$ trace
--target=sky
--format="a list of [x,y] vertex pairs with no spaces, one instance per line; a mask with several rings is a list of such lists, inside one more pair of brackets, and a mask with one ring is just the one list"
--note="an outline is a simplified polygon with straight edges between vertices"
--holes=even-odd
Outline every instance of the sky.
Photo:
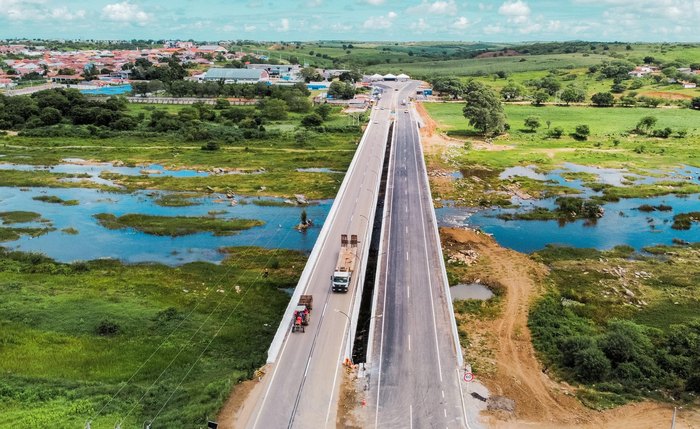
[[337,40],[370,41],[482,41],[505,42],[566,40],[700,42],[700,0],[516,0],[494,1],[426,0],[86,0],[0,0],[0,38],[111,39],[162,39],[229,40],[244,39],[274,41]]

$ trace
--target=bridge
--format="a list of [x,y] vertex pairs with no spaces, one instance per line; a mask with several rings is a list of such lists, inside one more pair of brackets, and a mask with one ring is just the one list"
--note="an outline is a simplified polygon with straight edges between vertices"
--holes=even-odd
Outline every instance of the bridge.
[[[274,428],[327,428],[336,426],[344,361],[352,357],[352,346],[358,322],[369,248],[387,145],[391,143],[387,188],[382,215],[381,249],[376,276],[366,366],[361,376],[367,377],[371,401],[364,409],[362,427],[421,427],[459,428],[468,427],[459,380],[462,361],[430,192],[414,112],[398,102],[416,93],[418,82],[387,84],[382,98],[374,108],[367,128],[268,352],[268,364],[266,372],[237,415],[235,427],[259,429]],[[339,251],[341,234],[358,235],[356,271],[347,294],[331,292],[330,281]],[[311,294],[314,298],[312,318],[304,333],[291,333],[293,309],[301,294]]]

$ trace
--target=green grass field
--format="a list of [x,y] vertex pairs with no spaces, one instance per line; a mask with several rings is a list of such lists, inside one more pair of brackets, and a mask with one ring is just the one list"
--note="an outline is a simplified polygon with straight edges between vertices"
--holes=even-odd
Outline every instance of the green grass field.
[[[265,363],[266,350],[289,298],[280,288],[294,286],[306,258],[297,252],[254,248],[229,249],[229,257],[223,264],[193,263],[178,267],[151,264],[125,265],[112,261],[96,261],[66,265],[32,254],[0,252],[0,372],[0,428],[68,428],[83,427],[88,418],[93,420],[92,428],[113,428],[116,421],[123,420],[122,427],[140,427],[144,420],[156,419],[154,427],[198,428],[206,424],[206,416],[214,417],[235,384],[252,376],[254,370]],[[270,270],[267,279],[260,276],[266,267]]]

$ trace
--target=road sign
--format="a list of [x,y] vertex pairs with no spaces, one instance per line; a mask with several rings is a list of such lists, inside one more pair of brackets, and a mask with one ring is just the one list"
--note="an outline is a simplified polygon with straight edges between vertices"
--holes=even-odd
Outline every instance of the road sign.
[[474,380],[474,376],[473,373],[469,372],[465,372],[463,378],[464,381],[467,382],[471,382]]

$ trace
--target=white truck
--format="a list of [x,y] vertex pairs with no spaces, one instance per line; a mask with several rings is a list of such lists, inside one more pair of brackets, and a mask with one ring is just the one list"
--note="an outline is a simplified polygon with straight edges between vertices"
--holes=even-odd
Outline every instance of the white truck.
[[341,245],[335,270],[331,278],[332,290],[334,292],[347,292],[350,284],[355,267],[357,256],[357,242],[358,244],[357,235],[351,235],[348,241],[348,234],[341,234]]

